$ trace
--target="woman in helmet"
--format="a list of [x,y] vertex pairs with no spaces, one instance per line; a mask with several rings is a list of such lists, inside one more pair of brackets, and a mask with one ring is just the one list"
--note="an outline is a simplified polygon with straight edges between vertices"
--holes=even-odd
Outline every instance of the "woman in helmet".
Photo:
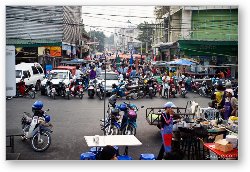
[[43,117],[44,113],[43,109],[42,111],[43,106],[43,102],[38,100],[37,102],[36,100],[32,106],[32,112],[34,113],[33,116]]
[[160,126],[163,143],[157,159],[162,159],[165,151],[165,153],[171,152],[172,133],[173,129],[173,116],[174,112],[172,108],[176,106],[171,102],[167,102],[164,106],[165,111],[161,114],[161,121]]

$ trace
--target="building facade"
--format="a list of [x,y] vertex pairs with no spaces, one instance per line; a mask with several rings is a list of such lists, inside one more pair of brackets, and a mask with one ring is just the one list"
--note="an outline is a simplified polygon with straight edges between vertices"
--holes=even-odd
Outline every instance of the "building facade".
[[6,6],[6,45],[14,45],[16,48],[16,63],[25,62],[31,62],[36,61],[44,65],[49,64],[53,66],[57,66],[62,59],[67,58],[73,58],[80,55],[76,53],[79,52],[79,45],[82,38],[80,33],[82,25],[81,15],[82,13],[82,6]]

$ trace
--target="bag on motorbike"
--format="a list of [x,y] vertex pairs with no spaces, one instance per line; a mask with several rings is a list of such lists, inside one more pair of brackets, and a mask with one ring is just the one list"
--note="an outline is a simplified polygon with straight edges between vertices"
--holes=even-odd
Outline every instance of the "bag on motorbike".
[[136,119],[137,117],[137,115],[135,111],[133,110],[129,110],[128,115],[129,118],[132,119]]

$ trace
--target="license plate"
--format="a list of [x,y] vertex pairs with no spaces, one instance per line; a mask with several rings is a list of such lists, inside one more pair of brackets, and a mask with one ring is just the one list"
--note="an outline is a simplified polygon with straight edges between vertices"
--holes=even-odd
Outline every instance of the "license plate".
[[66,88],[66,91],[69,91],[69,88]]
[[172,88],[172,91],[175,91],[175,88]]
[[80,88],[80,92],[83,92],[83,90],[84,89]]
[[52,88],[52,92],[56,92],[56,89],[54,88]]
[[184,89],[186,88],[181,88],[182,91],[186,90]]
[[100,91],[100,89],[97,89],[97,91]]

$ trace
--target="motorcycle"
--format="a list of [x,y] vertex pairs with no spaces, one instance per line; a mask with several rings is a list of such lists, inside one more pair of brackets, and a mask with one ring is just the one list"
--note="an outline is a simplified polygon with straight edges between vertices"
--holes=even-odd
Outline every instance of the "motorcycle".
[[214,92],[214,87],[212,86],[208,86],[206,82],[207,81],[203,81],[201,87],[199,88],[199,92],[198,92],[200,96],[211,97]]
[[182,97],[185,98],[185,97],[187,93],[185,86],[185,84],[182,84],[181,87],[181,91],[180,89],[181,93],[180,91]]
[[17,96],[21,96],[25,97],[28,96],[33,99],[35,98],[35,94],[36,94],[34,85],[32,84],[28,86],[25,85],[24,78],[22,78],[18,84],[17,82],[16,95]]
[[93,79],[89,81],[88,90],[88,94],[89,98],[94,98],[95,92],[95,84],[96,80],[94,79]]
[[[51,133],[54,132],[50,129],[52,129],[52,125],[50,122],[50,117],[44,110],[44,114],[40,117],[39,116],[35,116],[31,117],[30,113],[24,112],[23,116],[21,120],[22,129],[23,133],[23,136],[21,137],[22,141],[28,140],[28,138],[31,142],[32,149],[35,151],[40,152],[44,151],[48,149],[51,143]],[[50,109],[46,110],[49,111],[49,110]]]
[[[82,99],[84,94],[83,93],[84,88],[83,90],[82,80],[80,79],[75,80],[77,81],[72,81],[69,87],[70,94],[68,94],[74,97],[79,96],[80,99]],[[69,95],[68,98],[69,100]]]
[[144,98],[146,95],[150,95],[149,96],[151,99],[155,96],[157,91],[154,85],[154,81],[151,77],[150,79],[145,79],[144,82]]
[[[107,114],[106,118],[100,121],[102,122],[101,125],[101,130],[105,131],[105,134],[108,135],[116,135],[120,134],[121,122],[121,115],[119,114],[120,110],[119,109],[116,105],[114,106],[110,106],[110,103],[108,106]],[[105,120],[105,123],[104,121]]]
[[127,100],[131,98],[133,99],[137,99],[138,98],[138,94],[136,89],[134,88],[133,88],[130,90],[126,91],[126,90],[123,83],[119,84],[118,86],[115,84],[112,85],[112,94],[117,96],[119,98],[126,97]]
[[[120,104],[119,109],[124,112],[121,124],[121,126],[120,130],[122,135],[136,135],[136,131],[137,125],[136,121],[137,117],[137,113],[138,109],[136,105],[124,102],[123,104],[127,106],[127,108],[123,109],[122,109]],[[143,106],[142,107],[143,109]]]
[[177,93],[176,87],[174,83],[171,83],[170,86],[169,95],[174,98],[177,96],[175,96]]
[[55,84],[54,86],[53,83],[48,79],[46,83],[45,90],[46,88],[47,94],[48,96],[55,100],[56,92]]
[[194,93],[198,93],[199,89],[201,86],[202,85],[198,82],[191,81],[191,88]]
[[98,84],[96,90],[96,94],[99,98],[101,101],[104,97],[104,92],[105,94],[104,90],[105,92],[104,87],[102,83],[102,82]]

